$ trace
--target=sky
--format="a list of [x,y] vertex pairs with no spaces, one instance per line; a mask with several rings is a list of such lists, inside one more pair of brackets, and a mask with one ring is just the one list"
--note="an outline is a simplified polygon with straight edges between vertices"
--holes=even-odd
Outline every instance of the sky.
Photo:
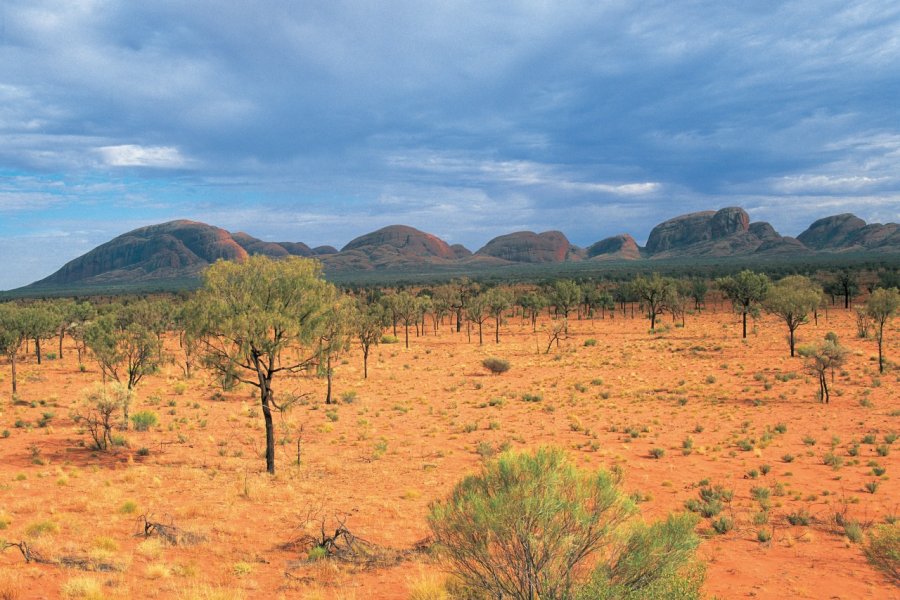
[[742,205],[754,220],[770,221],[782,235],[798,235],[816,218],[849,211],[870,222],[900,221],[900,3],[844,0],[777,2],[579,0],[479,1],[227,1],[3,0],[0,4],[0,290],[40,280],[82,253],[131,229],[182,217],[271,240],[340,246],[360,235],[390,224],[408,224],[475,250],[497,235],[519,230],[561,230],[578,246],[628,231],[642,244],[655,224],[685,212]]

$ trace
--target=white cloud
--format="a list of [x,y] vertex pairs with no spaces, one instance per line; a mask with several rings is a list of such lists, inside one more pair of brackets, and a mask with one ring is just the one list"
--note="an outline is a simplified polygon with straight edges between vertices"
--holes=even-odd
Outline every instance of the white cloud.
[[116,167],[140,167],[177,169],[187,167],[190,162],[180,152],[177,148],[169,146],[145,146],[126,144],[128,145],[104,146],[96,149],[106,165]]
[[789,194],[836,193],[858,192],[889,181],[888,177],[845,176],[817,175],[806,174],[794,176],[787,176],[774,180],[772,187],[777,192]]

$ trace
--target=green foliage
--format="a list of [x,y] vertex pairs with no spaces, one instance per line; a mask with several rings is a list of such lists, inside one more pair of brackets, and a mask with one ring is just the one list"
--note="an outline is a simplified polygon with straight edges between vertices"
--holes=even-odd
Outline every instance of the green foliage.
[[156,413],[151,411],[139,411],[130,417],[136,431],[146,431],[158,424],[158,417]]
[[879,361],[879,371],[884,373],[883,343],[885,326],[890,320],[900,309],[900,291],[896,288],[885,289],[880,287],[874,291],[866,302],[865,313],[874,323],[876,331],[876,337],[878,345]]
[[669,515],[666,519],[649,525],[641,523],[633,527],[618,551],[607,561],[599,564],[588,583],[576,592],[575,598],[579,600],[613,599],[636,600],[693,600],[701,598],[700,590],[704,577],[704,567],[693,559],[693,555],[699,541],[693,531],[697,522],[696,517],[689,515]]
[[719,288],[732,303],[734,310],[741,313],[743,325],[743,337],[746,338],[747,330],[746,324],[748,315],[757,316],[759,311],[759,306],[768,292],[770,285],[768,276],[748,270],[744,270],[737,274],[717,279],[716,283]]
[[72,417],[75,422],[86,429],[92,441],[95,449],[105,451],[116,444],[112,432],[115,425],[113,416],[120,411],[124,412],[124,408],[130,401],[132,393],[124,386],[120,384],[105,386],[97,384],[85,392],[80,406],[73,412]]
[[863,551],[867,559],[872,566],[885,574],[896,584],[900,585],[900,523],[896,522],[892,524],[880,525],[872,528],[863,547]]
[[84,341],[106,376],[126,385],[128,389],[133,389],[145,375],[155,372],[160,362],[160,340],[146,322],[131,320],[134,316],[123,310],[116,313],[105,314],[86,326],[84,334]]
[[841,367],[846,360],[847,350],[839,344],[836,336],[830,339],[826,337],[824,341],[814,345],[801,346],[797,352],[804,358],[807,371],[816,376],[819,384],[818,396],[821,402],[826,403],[830,402],[830,391],[828,385],[828,374]]
[[795,356],[795,332],[798,327],[808,322],[808,315],[819,307],[822,301],[822,288],[805,276],[797,275],[791,275],[780,280],[770,288],[763,303],[766,311],[781,318],[787,326],[789,331],[789,344],[791,357]]
[[[274,473],[275,434],[272,412],[286,406],[276,399],[272,385],[276,374],[284,372],[294,372],[312,365],[320,357],[318,344],[327,312],[336,295],[334,287],[322,278],[320,262],[296,257],[275,260],[255,254],[242,263],[219,260],[206,271],[203,288],[198,292],[193,305],[194,315],[189,324],[192,335],[204,340],[203,362],[224,377],[231,377],[258,388],[266,432],[266,465],[269,472]],[[289,358],[285,352],[289,347],[291,351]]]
[[[459,482],[447,499],[432,504],[428,521],[443,556],[470,597],[502,597],[516,599],[587,597],[592,598],[650,597],[635,594],[658,587],[675,586],[683,583],[676,575],[692,554],[697,542],[691,517],[671,517],[665,523],[635,527],[622,545],[612,544],[617,532],[635,511],[634,505],[618,489],[614,478],[604,471],[588,472],[575,468],[560,450],[543,448],[532,454],[507,452],[484,465],[482,471]],[[585,568],[602,553],[607,560],[599,564],[589,579]],[[698,588],[702,575],[690,580]]]
[[502,374],[509,370],[510,366],[509,361],[495,357],[490,357],[482,360],[482,366],[492,373],[495,374]]

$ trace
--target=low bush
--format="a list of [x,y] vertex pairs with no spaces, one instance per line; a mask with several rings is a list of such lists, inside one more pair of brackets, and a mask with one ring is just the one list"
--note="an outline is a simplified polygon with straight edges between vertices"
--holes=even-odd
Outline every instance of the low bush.
[[483,360],[481,365],[493,374],[498,375],[504,373],[510,369],[510,363],[506,360],[494,357],[490,357]]
[[155,412],[149,411],[140,411],[133,414],[131,418],[135,430],[140,432],[149,430],[151,427],[155,427],[158,423],[158,418]]

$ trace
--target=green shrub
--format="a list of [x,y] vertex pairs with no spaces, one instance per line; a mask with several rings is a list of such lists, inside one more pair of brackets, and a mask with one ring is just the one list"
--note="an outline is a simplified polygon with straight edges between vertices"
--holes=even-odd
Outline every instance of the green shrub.
[[399,342],[399,340],[396,336],[390,335],[383,335],[381,339],[381,344],[395,344]]
[[510,366],[509,361],[495,357],[491,357],[483,360],[481,365],[493,374],[498,375],[504,373],[509,370]]
[[[635,505],[617,488],[616,478],[605,471],[587,472],[570,463],[561,450],[544,448],[532,453],[506,452],[483,466],[481,473],[464,478],[445,500],[433,503],[428,521],[441,552],[460,584],[461,597],[503,597],[512,600],[531,598],[626,598],[639,591],[682,587],[696,591],[702,582],[702,573],[692,577],[684,572],[698,542],[693,530],[697,518],[678,516],[650,525],[638,525],[623,539],[616,535],[635,511]],[[577,578],[579,567],[602,554],[604,558],[590,577]],[[693,599],[697,595],[673,596]]]
[[589,338],[584,341],[584,345],[585,347],[589,347],[596,346],[597,344],[597,340],[593,338]]
[[789,523],[794,526],[808,526],[811,521],[811,517],[808,511],[802,509],[788,514],[786,517]]
[[135,431],[146,431],[158,424],[158,418],[155,412],[149,411],[140,411],[133,414],[131,418]]
[[711,524],[714,530],[719,534],[724,534],[733,529],[734,525],[734,521],[729,517],[724,516],[712,521]]
[[864,554],[871,565],[885,574],[896,584],[900,584],[900,523],[876,526],[871,530],[863,547]]

